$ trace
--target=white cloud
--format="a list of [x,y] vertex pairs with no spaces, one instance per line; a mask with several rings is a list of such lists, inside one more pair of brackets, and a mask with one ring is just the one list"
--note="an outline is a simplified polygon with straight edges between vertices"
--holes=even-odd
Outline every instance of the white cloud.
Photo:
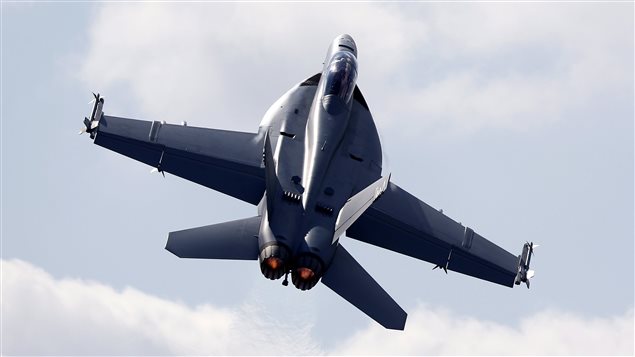
[[333,351],[326,351],[314,341],[311,321],[279,321],[265,313],[266,308],[254,303],[244,304],[239,309],[225,309],[207,305],[192,307],[150,295],[131,288],[119,291],[98,282],[66,278],[57,280],[43,270],[21,260],[2,260],[2,354],[57,355],[99,354],[104,355],[152,355],[267,354],[285,355],[330,353],[339,354],[413,354],[417,355],[438,354],[537,354],[633,354],[633,310],[627,311],[624,315],[606,318],[590,318],[554,311],[548,311],[525,318],[517,328],[455,315],[448,311],[435,309],[422,305],[410,312],[405,332],[388,331],[371,322],[367,328],[337,342]]
[[200,124],[253,130],[266,107],[293,84],[318,71],[329,41],[338,33],[349,32],[356,38],[360,52],[360,80],[381,127],[396,125],[415,135],[432,126],[467,132],[483,128],[501,128],[507,130],[527,130],[553,123],[571,115],[570,111],[587,112],[592,108],[600,113],[607,108],[606,98],[618,97],[632,91],[632,19],[627,4],[435,4],[338,4],[335,12],[332,4],[146,4],[107,4],[101,8],[92,24],[90,43],[81,72],[86,83],[107,93],[117,88],[127,88],[146,113],[154,118],[176,121],[183,119],[198,120]]
[[437,310],[424,306],[419,306],[409,317],[406,329],[403,333],[395,334],[374,326],[355,334],[335,352],[339,354],[418,355],[633,355],[633,310],[629,311],[622,316],[607,318],[588,318],[555,311],[547,311],[524,319],[518,327],[512,327],[493,322],[458,316],[446,310]]
[[425,119],[421,122],[424,126],[435,126],[450,127],[463,132],[470,132],[482,128],[495,128],[525,130],[544,125],[558,119],[562,109],[560,103],[562,91],[558,79],[534,77],[527,77],[517,73],[507,75],[503,77],[485,78],[478,73],[462,71],[450,75],[441,81],[411,92],[398,98],[392,98],[391,106],[394,112],[404,115],[417,115]]
[[311,325],[290,328],[287,324],[277,321],[258,306],[247,304],[236,310],[218,308],[208,305],[203,305],[192,308],[180,303],[149,295],[132,288],[119,291],[98,282],[75,279],[55,279],[43,270],[20,260],[2,260],[2,354],[55,355],[82,355],[93,354],[106,355],[223,354],[313,354],[320,352],[309,337]]
[[[115,88],[125,88],[139,101],[144,112],[156,118],[175,121],[182,118],[197,120],[207,125],[225,126],[232,125],[254,130],[268,106],[293,85],[320,71],[328,45],[336,35],[350,31],[365,48],[359,50],[365,57],[380,53],[389,54],[366,62],[361,66],[371,73],[390,73],[402,60],[402,56],[394,55],[415,46],[421,35],[415,22],[404,20],[397,10],[385,10],[368,4],[350,5],[338,5],[338,11],[326,11],[330,8],[319,4],[252,4],[248,5],[208,4],[108,4],[101,7],[91,27],[88,53],[82,57],[81,76],[86,84],[107,93]],[[369,18],[382,21],[382,32],[376,32],[376,23],[363,20]],[[257,117],[244,117],[258,100],[262,102],[252,113]]]
[[501,128],[505,130],[532,130],[565,119],[578,120],[581,113],[601,115],[613,105],[608,98],[621,98],[624,106],[630,105],[633,89],[633,43],[631,7],[610,6],[583,4],[559,4],[483,3],[467,5],[438,6],[427,16],[429,45],[417,59],[420,64],[431,68],[407,86],[401,87],[397,92],[405,95],[388,97],[387,112],[396,113],[396,117],[417,117],[420,128],[448,127],[468,133],[481,128]]

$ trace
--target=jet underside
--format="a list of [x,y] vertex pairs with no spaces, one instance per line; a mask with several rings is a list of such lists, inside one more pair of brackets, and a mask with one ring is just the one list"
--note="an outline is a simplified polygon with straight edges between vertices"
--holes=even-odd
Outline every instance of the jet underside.
[[308,78],[291,89],[272,105],[265,115],[256,134],[193,127],[108,116],[102,113],[104,100],[98,94],[90,118],[85,119],[86,130],[96,144],[149,165],[157,171],[170,173],[258,206],[257,216],[169,233],[166,249],[183,258],[258,260],[262,275],[271,280],[283,278],[286,286],[289,274],[296,289],[309,290],[320,281],[386,328],[404,329],[407,314],[341,245],[342,235],[432,263],[434,268],[455,271],[509,287],[528,281],[533,274],[529,267],[534,245],[526,242],[521,255],[515,256],[421,201],[390,181],[390,176],[382,171],[382,149],[373,117],[357,84],[357,47],[349,35],[341,35],[329,47],[322,72]]

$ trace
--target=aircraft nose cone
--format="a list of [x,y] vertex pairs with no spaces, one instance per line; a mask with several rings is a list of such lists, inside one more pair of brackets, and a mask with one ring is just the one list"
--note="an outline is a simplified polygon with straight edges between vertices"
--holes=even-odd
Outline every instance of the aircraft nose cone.
[[350,50],[357,56],[357,47],[355,42],[353,38],[348,34],[340,34],[335,40],[336,43],[341,47],[347,48]]
[[346,40],[354,43],[354,41],[351,35],[347,34],[343,34],[339,35],[339,37],[341,40]]

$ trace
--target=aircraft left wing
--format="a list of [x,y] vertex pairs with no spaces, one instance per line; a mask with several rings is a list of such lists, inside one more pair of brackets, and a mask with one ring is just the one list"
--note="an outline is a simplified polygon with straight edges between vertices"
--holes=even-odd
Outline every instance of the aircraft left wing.
[[525,272],[529,267],[529,261],[525,264],[521,259],[479,235],[471,229],[456,222],[415,197],[391,182],[386,190],[360,217],[346,232],[346,236],[435,264],[435,268],[454,271],[499,284],[511,287],[528,279]]
[[262,163],[264,136],[256,134],[167,124],[157,121],[146,121],[103,115],[101,111],[104,100],[97,95],[91,118],[85,120],[86,127],[85,131],[91,134],[96,144],[151,166],[162,172],[167,172],[210,188],[247,202],[257,205],[263,196],[265,188],[264,171]]

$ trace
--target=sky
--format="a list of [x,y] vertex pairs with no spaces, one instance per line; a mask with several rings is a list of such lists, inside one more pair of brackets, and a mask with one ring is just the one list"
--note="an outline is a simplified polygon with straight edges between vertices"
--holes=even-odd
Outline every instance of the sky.
[[[376,354],[632,355],[634,351],[634,33],[633,3],[176,3],[2,3],[1,123],[1,353],[9,355]],[[253,216],[257,208],[174,176],[150,174],[151,168],[91,144],[89,136],[77,136],[94,90],[105,97],[104,111],[110,115],[254,132],[268,107],[292,86],[320,71],[328,45],[341,32],[354,36],[360,53],[358,82],[377,124],[393,182],[516,255],[526,240],[540,244],[532,263],[536,275],[529,290],[522,286],[511,289],[450,272],[431,271],[433,265],[345,238],[340,242],[409,314],[405,332],[387,331],[321,284],[306,293],[263,278],[256,262],[181,260],[164,250],[167,232]]]

